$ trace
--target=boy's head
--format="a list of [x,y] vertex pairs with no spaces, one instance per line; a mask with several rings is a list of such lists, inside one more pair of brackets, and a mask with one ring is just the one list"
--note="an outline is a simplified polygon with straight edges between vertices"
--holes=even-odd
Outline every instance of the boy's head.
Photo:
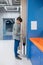
[[21,17],[17,17],[17,19],[16,19],[18,23],[21,23],[22,22],[22,18]]

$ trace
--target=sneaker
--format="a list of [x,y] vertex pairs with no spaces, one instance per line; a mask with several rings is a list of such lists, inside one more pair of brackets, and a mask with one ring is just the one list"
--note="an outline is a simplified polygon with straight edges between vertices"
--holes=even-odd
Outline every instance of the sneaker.
[[17,55],[20,55],[18,52]]
[[17,59],[21,60],[23,59],[18,56],[16,58]]

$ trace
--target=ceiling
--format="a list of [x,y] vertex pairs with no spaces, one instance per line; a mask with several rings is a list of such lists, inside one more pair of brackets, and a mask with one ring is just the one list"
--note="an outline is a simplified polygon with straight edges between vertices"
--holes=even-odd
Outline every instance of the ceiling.
[[0,6],[1,4],[4,5],[4,4],[7,5],[20,5],[20,0],[0,0]]
[[[13,7],[15,6],[20,6],[20,0],[0,0],[0,12],[4,12],[7,10],[6,8],[8,8],[8,7],[15,9]],[[11,9],[11,10],[8,11],[15,11]],[[9,6],[7,7],[7,6]],[[5,8],[6,7],[6,8]]]

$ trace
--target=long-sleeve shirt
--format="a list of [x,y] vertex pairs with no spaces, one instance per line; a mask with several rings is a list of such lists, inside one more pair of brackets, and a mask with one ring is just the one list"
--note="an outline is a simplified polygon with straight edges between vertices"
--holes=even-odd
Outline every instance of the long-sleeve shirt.
[[21,24],[15,23],[13,27],[13,39],[20,40],[20,34],[21,28]]

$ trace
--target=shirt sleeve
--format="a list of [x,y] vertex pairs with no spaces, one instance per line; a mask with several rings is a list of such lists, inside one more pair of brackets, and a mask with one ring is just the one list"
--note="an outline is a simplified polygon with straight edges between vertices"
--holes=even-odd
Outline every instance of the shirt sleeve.
[[13,35],[16,35],[17,33],[16,27],[17,28],[15,24],[14,23],[13,30]]
[[[17,25],[15,24],[14,23],[13,30],[13,35],[21,35],[20,31]],[[20,32],[17,31],[18,29],[19,31]]]

